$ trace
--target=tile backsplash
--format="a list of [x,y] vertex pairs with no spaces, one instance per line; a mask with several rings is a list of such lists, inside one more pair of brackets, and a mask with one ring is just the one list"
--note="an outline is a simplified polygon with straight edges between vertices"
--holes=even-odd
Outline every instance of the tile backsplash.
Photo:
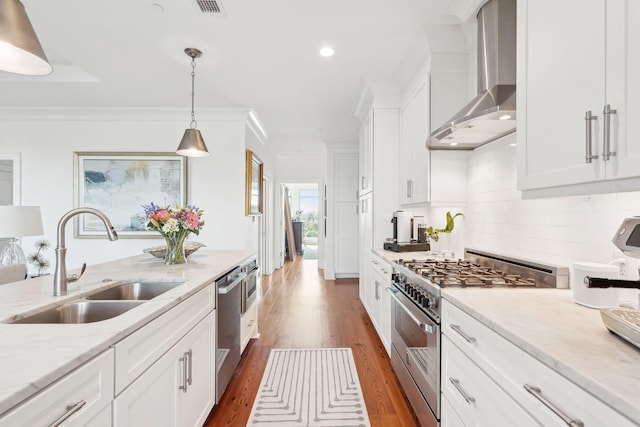
[[468,205],[461,209],[465,214],[462,240],[466,246],[569,267],[575,262],[584,261],[607,263],[615,259],[625,258],[627,265],[627,278],[635,280],[638,276],[638,260],[626,257],[610,241],[623,218],[640,214],[640,192],[619,193],[585,196],[527,200],[521,199],[521,192],[516,190],[517,165],[515,135],[470,152],[468,167]]

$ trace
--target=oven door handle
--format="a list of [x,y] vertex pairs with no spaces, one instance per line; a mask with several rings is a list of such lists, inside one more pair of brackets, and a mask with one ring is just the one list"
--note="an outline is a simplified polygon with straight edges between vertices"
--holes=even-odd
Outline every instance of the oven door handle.
[[390,287],[385,288],[390,294],[391,296],[405,312],[419,327],[423,331],[430,334],[435,334],[435,329],[433,325],[430,325],[420,321],[417,317],[406,308],[403,303],[395,294],[399,292],[398,290]]

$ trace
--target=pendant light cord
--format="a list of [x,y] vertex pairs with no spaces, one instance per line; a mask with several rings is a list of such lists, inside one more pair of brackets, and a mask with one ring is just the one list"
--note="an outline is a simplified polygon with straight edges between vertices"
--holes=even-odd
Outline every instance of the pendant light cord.
[[195,68],[196,66],[195,57],[192,57],[191,65],[192,67],[192,71],[191,75],[192,79],[192,89],[191,96],[192,100],[191,105],[191,120],[190,127],[193,129],[197,128],[197,123],[195,117],[194,107],[195,89]]

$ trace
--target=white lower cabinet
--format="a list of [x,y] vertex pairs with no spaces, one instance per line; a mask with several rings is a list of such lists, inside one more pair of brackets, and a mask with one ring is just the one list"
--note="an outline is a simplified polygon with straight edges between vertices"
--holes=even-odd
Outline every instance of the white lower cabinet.
[[157,361],[142,375],[120,394],[113,402],[114,424],[119,427],[148,425],[159,426],[202,426],[215,402],[215,312],[212,312]]
[[465,425],[453,408],[453,407],[449,402],[447,398],[443,394],[441,401],[441,420],[440,427],[466,427]]
[[375,254],[371,254],[369,273],[367,277],[369,288],[370,310],[370,314],[379,336],[388,354],[390,354],[391,330],[391,299],[390,295],[386,290],[387,286],[391,283],[391,266]]
[[[447,300],[443,300],[441,326],[443,336],[442,357],[442,392],[467,427],[485,425],[503,425],[559,427],[568,425],[594,427],[632,427],[637,425],[591,394],[501,336]],[[498,419],[493,417],[505,417],[516,422],[485,424],[468,421],[483,419],[485,415],[491,419]],[[464,393],[476,401],[469,402],[464,397]],[[459,381],[456,385],[451,378]],[[490,409],[485,413],[485,405]]]
[[0,418],[0,426],[7,427],[23,426],[33,427],[54,425],[56,421],[63,422],[65,426],[87,426],[104,427],[111,426],[111,403],[114,391],[114,351],[109,349],[92,359],[46,388]]
[[540,425],[485,374],[459,349],[446,336],[442,336],[442,395],[450,402],[463,424],[468,427],[475,426],[480,427],[499,426],[540,427]]

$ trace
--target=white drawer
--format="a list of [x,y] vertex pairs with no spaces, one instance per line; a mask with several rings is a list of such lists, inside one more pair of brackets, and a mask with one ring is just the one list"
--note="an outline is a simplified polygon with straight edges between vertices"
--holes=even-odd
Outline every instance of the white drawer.
[[466,427],[465,425],[453,408],[453,407],[449,402],[446,396],[442,395],[441,402],[441,422],[440,427]]
[[371,265],[374,271],[378,272],[386,281],[388,284],[391,280],[392,266],[380,257],[374,253],[371,253]]
[[257,306],[259,305],[255,301],[248,310],[242,315],[241,320],[241,351],[243,351],[251,338],[252,338],[257,334],[258,316]]
[[210,285],[133,333],[115,345],[115,389],[116,395],[126,388],[132,381],[140,375],[167,351],[192,328],[210,312],[215,308],[216,294],[216,285]]
[[[570,420],[580,420],[588,427],[603,426],[629,427],[637,425],[589,393],[488,328],[475,319],[444,299],[442,305],[442,333],[452,341],[501,387],[527,411],[533,415],[543,426],[565,427]],[[553,406],[558,414],[548,407]],[[529,392],[524,386],[530,387]]]
[[109,426],[111,420],[109,407],[114,394],[114,350],[109,349],[92,359],[35,395],[12,410],[0,419],[0,426],[14,427],[19,426],[31,427],[48,426],[64,415],[70,413],[79,407],[65,422],[64,426],[83,426],[88,424],[94,426]]
[[528,413],[517,404],[446,337],[442,338],[442,392],[445,398],[450,402],[465,425],[480,427],[509,426],[527,427],[529,426],[536,427],[540,426]]

